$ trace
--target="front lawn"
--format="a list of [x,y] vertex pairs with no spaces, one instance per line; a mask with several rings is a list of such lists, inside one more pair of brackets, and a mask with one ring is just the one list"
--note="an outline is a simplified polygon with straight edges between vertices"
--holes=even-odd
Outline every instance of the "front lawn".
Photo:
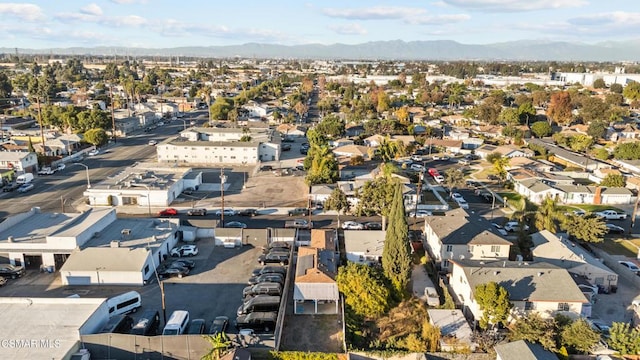
[[612,255],[621,255],[629,257],[635,258],[640,248],[640,239],[634,239],[615,238],[611,239],[605,239],[603,242],[595,244],[594,245]]
[[620,212],[625,212],[618,208],[608,205],[604,205],[582,204],[576,204],[574,205],[562,205],[557,207],[562,211],[571,211],[580,209],[589,212],[597,212],[607,210],[614,210]]

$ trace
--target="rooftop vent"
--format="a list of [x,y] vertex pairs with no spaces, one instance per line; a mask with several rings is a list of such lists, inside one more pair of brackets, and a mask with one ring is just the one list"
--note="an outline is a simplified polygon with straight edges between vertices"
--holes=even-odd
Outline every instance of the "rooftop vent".
[[110,247],[113,248],[119,248],[120,246],[120,241],[116,240],[110,242]]
[[9,243],[13,243],[14,241],[14,237],[12,236],[8,236],[7,242],[8,241]]
[[131,229],[122,229],[121,232],[122,235],[130,235],[131,233]]

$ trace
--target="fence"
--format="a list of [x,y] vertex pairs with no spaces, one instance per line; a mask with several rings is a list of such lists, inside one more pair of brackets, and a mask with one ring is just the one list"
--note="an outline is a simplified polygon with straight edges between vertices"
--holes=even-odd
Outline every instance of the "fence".
[[288,303],[289,290],[291,286],[292,278],[294,278],[295,274],[293,270],[295,267],[294,262],[295,244],[292,244],[292,249],[290,252],[289,261],[289,265],[287,269],[287,275],[285,281],[281,298],[282,300],[280,304],[276,325],[274,330],[275,350],[279,352],[281,343],[282,333],[286,312],[286,308]]

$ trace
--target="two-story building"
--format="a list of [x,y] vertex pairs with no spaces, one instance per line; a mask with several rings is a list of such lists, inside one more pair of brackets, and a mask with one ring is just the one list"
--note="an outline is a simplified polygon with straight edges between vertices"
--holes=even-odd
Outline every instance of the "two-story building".
[[566,315],[573,318],[590,315],[591,305],[566,269],[542,262],[536,263],[502,260],[498,261],[462,260],[451,260],[452,269],[449,283],[453,296],[457,302],[463,306],[463,311],[477,320],[482,317],[482,311],[475,297],[476,286],[494,282],[506,289],[509,294],[509,300],[512,305],[511,314],[522,316],[535,311],[544,318],[551,318],[558,314]]
[[441,270],[451,271],[450,261],[454,260],[469,259],[485,260],[508,259],[512,243],[494,232],[495,228],[487,221],[479,217],[474,219],[462,208],[457,208],[446,212],[444,216],[431,216],[426,218],[424,230],[425,248]]
[[5,170],[12,171],[19,175],[27,172],[34,173],[38,171],[38,161],[36,153],[32,152],[27,152],[23,151],[15,152],[2,151],[0,154],[0,168]]

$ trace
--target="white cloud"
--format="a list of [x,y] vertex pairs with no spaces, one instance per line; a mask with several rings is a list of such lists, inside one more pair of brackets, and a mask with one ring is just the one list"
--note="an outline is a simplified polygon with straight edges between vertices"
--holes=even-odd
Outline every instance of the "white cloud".
[[635,26],[640,25],[640,13],[633,13],[617,11],[615,12],[603,13],[581,16],[569,19],[568,20],[569,24],[588,26],[614,26],[618,27]]
[[329,28],[338,34],[345,35],[365,35],[367,34],[367,30],[358,24],[354,23],[350,23],[352,24],[334,25],[330,25]]
[[42,20],[45,18],[44,14],[42,10],[39,6],[34,4],[14,3],[6,3],[4,4],[0,4],[0,16],[4,15],[8,15],[12,17],[16,17],[23,20],[30,21],[35,21]]
[[529,11],[547,9],[570,8],[583,6],[588,4],[588,1],[584,0],[440,0],[443,2],[450,5],[467,9],[490,12],[510,12]]
[[147,0],[111,0],[111,2],[118,4],[130,4],[139,3],[143,4],[147,3]]
[[322,10],[323,14],[331,17],[347,19],[364,20],[375,20],[398,19],[406,18],[414,15],[426,13],[426,10],[420,8],[398,7],[370,7],[368,8],[326,8]]
[[99,16],[103,14],[103,12],[101,8],[97,4],[93,3],[79,9],[81,13],[89,15]]
[[640,32],[640,13],[620,12],[609,12],[580,16],[557,22],[521,24],[514,24],[512,28],[533,32],[552,35],[556,35],[560,34],[565,37],[576,38],[581,40],[586,36],[593,38],[611,38],[621,34],[630,34]]
[[412,24],[423,25],[444,25],[452,23],[457,23],[467,21],[471,19],[470,15],[464,14],[454,14],[448,15],[431,15],[412,17],[406,21]]
[[148,26],[149,30],[160,33],[164,36],[177,37],[191,37],[195,36],[219,38],[250,42],[265,42],[269,43],[280,42],[287,40],[291,40],[290,36],[281,32],[264,29],[248,28],[230,28],[224,25],[210,25],[187,23],[178,21],[173,19],[170,19],[158,24],[158,26]]

